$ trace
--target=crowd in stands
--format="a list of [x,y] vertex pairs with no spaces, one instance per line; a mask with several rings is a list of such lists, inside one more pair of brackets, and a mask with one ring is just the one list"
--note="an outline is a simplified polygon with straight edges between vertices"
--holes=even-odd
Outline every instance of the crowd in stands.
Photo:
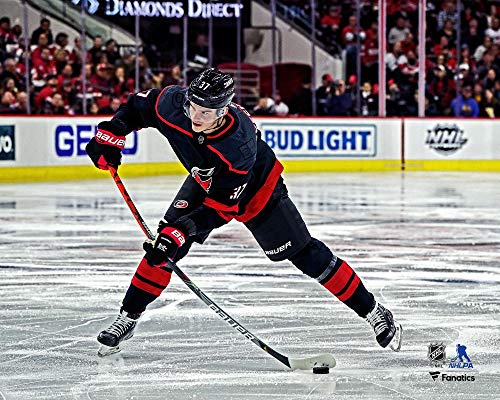
[[[500,117],[500,5],[499,1],[463,0],[459,11],[456,0],[428,0],[426,14],[426,58],[425,62],[426,80],[426,116]],[[318,115],[351,115],[369,116],[378,114],[378,0],[361,0],[359,38],[360,42],[361,76],[357,76],[357,42],[358,24],[355,7],[356,0],[320,0],[317,7],[316,24],[319,39],[331,53],[345,59],[345,79],[334,80],[327,74],[316,91]],[[417,93],[419,61],[418,56],[418,0],[387,0],[387,38],[386,69],[387,73],[386,108],[388,116],[405,116],[418,115]],[[302,21],[310,20],[310,0],[281,0],[287,7],[289,16],[293,19],[300,15]]]
[[[81,37],[70,38],[67,33],[60,32],[54,35],[48,19],[42,18],[39,27],[31,33],[31,52],[26,52],[21,25],[12,26],[8,17],[2,17],[0,23],[0,113],[25,113],[28,100],[35,114],[81,114],[83,105],[82,68],[85,72],[88,113],[112,113],[135,87],[135,56],[133,52],[121,51],[113,38],[94,37],[92,47],[88,49],[83,61]],[[500,117],[500,7],[496,1],[462,0],[460,11],[455,0],[428,0],[426,14],[426,88],[425,95],[427,116]],[[312,115],[312,95],[315,90],[317,115],[338,116],[374,116],[378,114],[378,69],[379,65],[377,0],[361,0],[359,38],[360,44],[361,73],[358,77],[357,58],[358,22],[354,0],[319,0],[316,18],[319,38],[331,52],[345,58],[345,79],[332,79],[331,73],[323,75],[321,84],[312,89],[310,81],[306,80],[296,94],[285,103],[278,94],[274,99],[267,94],[261,96],[253,111],[254,115]],[[419,64],[418,53],[418,0],[388,0],[387,14],[386,91],[386,108],[388,116],[412,116],[418,113],[417,93]],[[172,66],[167,73],[154,73],[145,55],[141,54],[139,60],[139,90],[182,83],[182,72],[179,65]],[[281,0],[287,6],[289,16],[300,16],[307,21],[310,2],[306,0]],[[26,88],[25,57],[29,57],[32,79]]]
[[[85,59],[80,35],[71,39],[65,32],[52,33],[50,19],[42,18],[39,27],[31,33],[30,52],[27,51],[21,26],[17,24],[12,26],[9,17],[2,17],[0,21],[0,114],[25,114],[27,110],[27,102],[30,101],[32,114],[73,115],[82,113],[84,100],[89,114],[109,114],[114,112],[130,93],[136,91],[135,76],[135,51],[119,51],[117,42],[111,38],[105,41],[101,36],[94,36],[92,48],[87,49]],[[139,89],[142,90],[181,82],[181,72],[177,64],[165,72],[155,74],[149,66],[148,60],[144,54],[139,55]],[[31,78],[27,85],[25,57],[29,57],[30,74]],[[82,68],[85,72],[85,97],[83,87]]]

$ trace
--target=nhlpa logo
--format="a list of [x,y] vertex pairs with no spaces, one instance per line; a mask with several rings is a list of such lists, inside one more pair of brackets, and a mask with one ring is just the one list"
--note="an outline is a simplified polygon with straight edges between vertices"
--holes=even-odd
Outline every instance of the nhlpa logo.
[[465,345],[457,344],[456,349],[457,355],[453,358],[450,361],[449,368],[472,369],[473,365],[471,361],[466,352],[467,347]]
[[214,172],[215,168],[205,169],[201,169],[197,167],[193,167],[191,170],[191,175],[203,188],[206,192],[208,192],[210,188],[212,181],[212,176]]
[[450,155],[456,152],[460,149],[467,143],[468,139],[464,137],[464,131],[459,128],[457,124],[438,124],[432,129],[427,130],[427,136],[426,143],[431,148],[442,154]]

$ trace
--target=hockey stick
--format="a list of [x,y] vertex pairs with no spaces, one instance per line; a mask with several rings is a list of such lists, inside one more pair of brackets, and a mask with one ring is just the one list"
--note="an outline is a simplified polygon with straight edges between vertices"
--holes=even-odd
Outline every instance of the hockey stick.
[[[229,325],[284,365],[292,369],[309,370],[315,367],[327,367],[332,368],[337,364],[334,358],[330,353],[321,354],[316,356],[303,358],[290,358],[280,353],[269,346],[258,338],[234,319],[214,302],[200,289],[189,278],[174,262],[169,260],[168,265],[191,290],[210,308],[222,319],[228,323]],[[143,231],[149,239],[153,240],[155,235],[151,231],[137,209],[134,203],[128,193],[115,168],[109,166],[109,170],[118,188],[134,217]]]

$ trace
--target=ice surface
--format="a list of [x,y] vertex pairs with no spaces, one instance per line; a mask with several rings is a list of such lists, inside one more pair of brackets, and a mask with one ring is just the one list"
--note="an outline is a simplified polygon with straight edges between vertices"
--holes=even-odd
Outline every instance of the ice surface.
[[[262,340],[284,354],[303,356],[332,352],[339,363],[327,376],[298,371],[291,372],[225,324],[176,277],[142,320],[135,337],[125,344],[123,353],[104,359],[97,358],[95,335],[113,319],[141,255],[142,234],[111,179],[101,181],[0,185],[0,400],[63,399],[119,400],[132,399],[287,399],[500,399],[500,177],[492,173],[368,173],[344,174],[286,175],[286,182],[313,235],[327,243],[340,257],[347,259],[381,302],[393,311],[406,329],[401,353],[379,349],[367,324],[313,281],[286,262],[273,263],[268,260],[242,225],[232,223],[212,234],[205,246],[193,246],[190,255],[178,264],[204,292]],[[178,176],[124,180],[128,189],[151,228],[155,227],[183,179]],[[456,343],[465,344],[474,367],[475,382],[433,381],[428,372],[439,370],[429,365],[427,349],[430,342],[446,343],[448,359],[454,356]],[[453,375],[446,366],[440,371]]]

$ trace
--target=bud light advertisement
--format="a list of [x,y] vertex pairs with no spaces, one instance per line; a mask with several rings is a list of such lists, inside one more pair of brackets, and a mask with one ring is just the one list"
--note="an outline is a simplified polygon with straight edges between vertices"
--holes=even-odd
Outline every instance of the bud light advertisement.
[[287,123],[262,121],[261,126],[262,139],[282,158],[344,158],[375,157],[377,153],[377,127],[373,124],[328,123],[308,122]]

